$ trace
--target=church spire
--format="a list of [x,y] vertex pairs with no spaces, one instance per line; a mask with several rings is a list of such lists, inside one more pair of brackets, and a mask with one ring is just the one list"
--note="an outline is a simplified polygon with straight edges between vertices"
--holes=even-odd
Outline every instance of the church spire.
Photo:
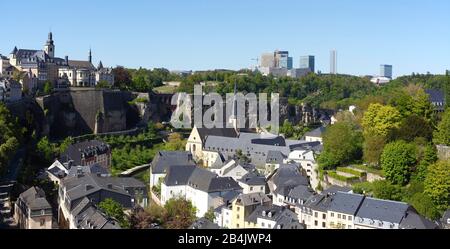
[[90,48],[89,51],[89,55],[88,59],[91,64],[92,62],[92,52]]

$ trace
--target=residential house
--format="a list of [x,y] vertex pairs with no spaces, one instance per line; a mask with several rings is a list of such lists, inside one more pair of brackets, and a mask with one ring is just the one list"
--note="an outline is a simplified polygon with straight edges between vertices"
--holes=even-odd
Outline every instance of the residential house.
[[99,164],[96,164],[84,166],[77,166],[73,165],[73,161],[72,160],[61,163],[58,159],[45,171],[49,180],[59,185],[61,180],[62,179],[68,176],[75,176],[80,173],[100,175],[104,177],[111,176],[110,172]]
[[265,175],[269,175],[273,173],[274,173],[274,171],[280,167],[280,165],[284,163],[285,159],[287,159],[287,156],[285,155],[280,151],[277,151],[269,150],[266,158],[265,171]]
[[325,194],[316,194],[312,196],[308,199],[302,204],[296,204],[295,211],[301,223],[305,225],[307,229],[327,229],[328,227],[327,223],[328,219],[328,210],[332,202],[333,197],[334,193],[329,193]]
[[254,165],[238,161],[237,159],[231,159],[226,162],[221,166],[211,167],[209,170],[214,173],[221,177],[230,177],[232,178],[236,181],[240,179],[245,175],[249,173],[251,173],[255,171],[255,167]]
[[247,219],[247,223],[252,224],[254,228],[267,229],[304,229],[304,227],[299,221],[296,214],[290,210],[288,208],[274,205],[259,205]]
[[328,228],[335,229],[354,229],[354,220],[357,213],[364,199],[364,195],[353,194],[349,193],[337,192],[333,197],[330,205],[328,209],[327,216],[328,217],[327,222]]
[[87,166],[91,165],[98,164],[104,168],[109,171],[111,168],[111,149],[109,145],[101,141],[97,140],[88,140],[70,145],[69,145],[65,152],[63,152],[58,160],[60,164],[69,163],[72,165],[83,166]]
[[215,209],[225,203],[224,198],[230,195],[242,192],[242,188],[230,177],[221,177],[205,169],[190,165],[185,166],[170,166],[164,181],[161,185],[161,204],[163,205],[172,198],[183,198],[191,201],[193,205],[197,208],[197,216],[202,217],[207,212],[212,209]]
[[59,207],[59,221],[65,224],[70,228],[76,228],[76,214],[74,211],[83,198],[88,198],[93,204],[97,205],[106,199],[110,198],[122,205],[126,209],[130,210],[137,205],[144,207],[148,206],[148,195],[146,185],[134,178],[126,177],[102,177],[98,175],[81,173],[75,176],[67,177],[61,180],[61,183],[59,187],[59,195],[58,199]]
[[85,197],[80,202],[74,209],[71,214],[74,216],[74,222],[75,226],[74,229],[121,229],[121,228],[117,220],[113,218],[108,216],[103,212],[91,201]]
[[439,229],[439,228],[438,224],[428,219],[417,213],[417,212],[411,205],[410,208],[406,211],[405,216],[401,222],[399,226],[400,229]]
[[447,99],[446,101],[445,95],[443,91],[438,89],[426,89],[425,91],[429,96],[429,100],[434,107],[436,112],[443,112],[445,111],[446,103]]
[[15,204],[15,210],[14,217],[17,222],[19,227],[23,229],[52,229],[52,225],[53,215],[52,208],[46,198],[45,193],[43,190],[37,187],[31,187],[31,188],[19,195],[19,196]]
[[271,205],[272,201],[269,196],[263,193],[253,193],[249,194],[242,194],[237,197],[232,203],[232,214],[231,225],[229,228],[237,229],[248,228],[255,228],[253,223],[247,223],[246,220],[253,212],[258,206],[266,206]]
[[258,193],[266,193],[266,185],[267,185],[265,176],[260,176],[260,175],[256,173],[248,173],[241,178],[237,180],[238,184],[243,188],[243,193],[245,194]]
[[300,185],[293,187],[285,187],[280,189],[286,192],[280,193],[279,193],[277,197],[284,197],[284,203],[289,207],[292,209],[295,209],[295,206],[298,204],[302,205],[303,204],[312,196],[315,194],[313,190],[308,186]]
[[309,183],[307,177],[303,176],[299,170],[298,164],[282,164],[276,171],[268,180],[268,185],[270,192],[273,196],[273,204],[283,206],[285,205],[284,201],[289,190],[286,190],[300,185],[309,186]]
[[387,200],[383,200],[366,197],[363,201],[355,217],[354,224],[356,229],[398,229],[401,222],[404,217],[406,212],[409,208],[409,205],[405,203]]
[[306,133],[305,134],[304,136],[306,141],[311,142],[315,142],[317,141],[322,143],[323,141],[323,135],[326,130],[326,128],[322,126],[318,128]]
[[156,154],[151,163],[150,176],[150,188],[157,185],[164,180],[164,178],[166,175],[167,171],[170,166],[177,166],[186,165],[195,166],[195,162],[191,153],[186,151],[161,151]]

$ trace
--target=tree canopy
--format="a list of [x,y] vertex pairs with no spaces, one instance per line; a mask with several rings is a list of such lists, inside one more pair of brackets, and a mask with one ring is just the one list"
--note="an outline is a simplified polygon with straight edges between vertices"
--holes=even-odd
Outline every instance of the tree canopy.
[[318,159],[320,164],[322,168],[331,168],[342,164],[349,163],[355,160],[359,160],[362,155],[362,144],[363,138],[361,133],[354,124],[347,122],[340,122],[328,127],[323,137],[324,145],[324,150]]
[[381,165],[386,177],[391,183],[396,184],[404,185],[408,183],[412,172],[416,162],[416,150],[415,145],[407,143],[404,141],[396,141],[386,145],[381,156]]
[[125,215],[123,207],[117,202],[110,198],[109,198],[99,203],[99,208],[107,215],[117,220],[118,221],[121,228],[130,228],[130,225],[129,221]]
[[429,166],[427,175],[424,184],[425,189],[425,193],[431,198],[440,211],[444,211],[448,208],[450,201],[450,161],[448,160],[446,161],[440,161]]
[[450,108],[447,108],[442,117],[442,121],[438,124],[437,129],[434,134],[434,141],[437,145],[438,144],[450,146]]

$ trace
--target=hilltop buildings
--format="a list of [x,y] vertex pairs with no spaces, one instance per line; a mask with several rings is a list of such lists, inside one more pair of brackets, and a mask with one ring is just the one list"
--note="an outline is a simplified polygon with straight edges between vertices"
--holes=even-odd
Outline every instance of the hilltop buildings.
[[[22,89],[30,93],[43,88],[44,83],[49,82],[56,88],[62,85],[92,87],[96,85],[101,81],[104,81],[111,85],[114,83],[114,77],[111,69],[104,68],[101,62],[98,67],[93,67],[92,54],[90,50],[87,60],[69,60],[68,55],[63,58],[56,57],[56,46],[53,38],[53,34],[50,32],[42,50],[30,49],[20,49],[16,47],[11,51],[9,57],[1,56],[0,71],[0,76],[11,78],[14,72],[23,73],[24,77],[21,79]],[[67,81],[66,84],[61,84],[61,81]]]

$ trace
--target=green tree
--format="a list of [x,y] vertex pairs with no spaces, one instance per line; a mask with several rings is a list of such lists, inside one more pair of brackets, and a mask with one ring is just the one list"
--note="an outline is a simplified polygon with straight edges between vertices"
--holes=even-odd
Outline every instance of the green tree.
[[121,88],[121,89],[125,89],[129,86],[131,86],[132,80],[132,78],[130,73],[128,70],[121,66],[117,66],[117,67],[112,70],[112,71],[114,75],[115,82],[115,86]]
[[48,95],[48,94],[52,93],[53,89],[53,86],[51,82],[50,81],[46,81],[48,82],[45,82],[44,87],[44,93]]
[[402,187],[398,185],[392,184],[390,182],[386,181],[375,181],[372,186],[373,196],[376,198],[387,200],[401,201],[402,200],[404,195]]
[[186,142],[186,141],[182,136],[180,133],[171,133],[168,138],[168,141],[166,145],[166,149],[169,150],[175,151],[180,150],[185,150]]
[[107,89],[111,88],[111,86],[108,81],[102,80],[100,81],[96,84],[95,88],[100,89]]
[[380,158],[386,143],[386,139],[384,136],[372,134],[367,134],[363,137],[365,137],[363,147],[363,157],[365,161],[371,165],[376,166],[379,164]]
[[429,166],[427,175],[424,183],[425,193],[432,199],[434,203],[440,211],[444,211],[448,208],[450,201],[450,161],[448,160],[446,161],[440,161]]
[[0,164],[0,175],[5,170],[6,166],[19,147],[20,143],[23,138],[24,133],[26,129],[23,129],[19,126],[17,118],[13,117],[10,112],[3,103],[0,103]]
[[290,122],[286,119],[281,127],[279,132],[285,136],[287,138],[291,138],[294,134],[294,128],[291,122]]
[[423,150],[421,157],[419,160],[420,161],[418,165],[417,166],[415,173],[415,179],[420,181],[424,181],[428,172],[428,168],[431,164],[435,163],[438,159],[436,147],[432,145],[426,145]]
[[430,219],[435,220],[436,220],[441,217],[441,215],[439,211],[434,204],[432,200],[427,194],[420,192],[419,193],[415,193],[408,201],[408,203],[412,205],[418,212],[420,214]]
[[245,163],[250,163],[251,161],[251,160],[248,156],[244,154],[242,150],[238,149],[237,151],[236,149],[236,157],[238,161]]
[[54,144],[50,143],[48,137],[44,137],[38,142],[37,147],[37,152],[42,156],[45,161],[45,162],[50,163],[54,158],[54,154],[55,148]]
[[99,203],[99,208],[107,215],[115,219],[119,222],[120,227],[124,229],[126,228],[130,228],[130,224],[124,212],[124,210],[121,204],[117,202],[110,198],[108,198],[103,201]]
[[71,137],[66,137],[60,145],[58,150],[59,154],[60,154],[64,153],[67,149],[73,142],[73,138]]
[[399,111],[394,107],[387,105],[375,104],[371,104],[368,108],[363,117],[362,121],[362,125],[366,134],[373,134],[388,137],[394,129],[399,129],[401,122],[401,116]]
[[356,125],[352,124],[348,122],[339,122],[329,127],[328,127],[324,134],[323,138],[324,146],[324,152],[319,158],[319,164],[324,168],[329,168],[337,166],[341,164],[349,163],[355,160],[361,159],[362,153],[362,139],[363,141],[362,133],[357,129]]
[[381,165],[386,177],[391,183],[396,184],[404,185],[409,182],[412,170],[416,163],[416,148],[414,144],[409,144],[403,141],[396,141],[386,145],[381,156]]
[[205,213],[204,218],[205,218],[210,221],[213,222],[214,222],[215,218],[214,209],[212,208],[208,210],[209,211]]
[[196,217],[196,209],[191,202],[182,198],[176,199],[169,199],[164,206],[165,211],[164,220],[164,224],[165,228],[170,229],[186,229],[195,221]]
[[417,114],[412,114],[404,119],[401,124],[400,127],[393,132],[393,137],[398,140],[404,140],[410,142],[419,137],[425,138],[426,140],[431,141],[433,132],[433,128],[431,127],[430,123],[423,118],[416,115]]
[[444,145],[450,146],[450,108],[447,108],[442,117],[442,121],[438,124],[437,129],[434,134],[434,143]]

